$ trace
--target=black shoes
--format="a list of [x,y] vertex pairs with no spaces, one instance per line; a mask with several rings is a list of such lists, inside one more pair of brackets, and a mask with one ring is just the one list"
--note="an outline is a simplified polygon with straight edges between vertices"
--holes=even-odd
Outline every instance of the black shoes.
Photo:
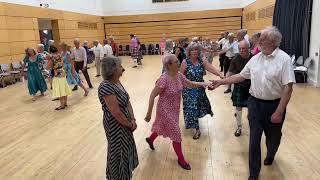
[[233,92],[230,90],[232,89],[226,89],[228,90],[224,91],[225,94]]
[[241,136],[242,132],[242,129],[239,127],[238,127],[234,134],[237,138],[238,137]]
[[256,176],[249,176],[248,180],[258,180],[258,177]]
[[153,145],[154,144],[150,142],[149,138],[146,138],[146,142],[148,143],[151,150],[155,150],[155,149]]
[[264,161],[264,165],[267,166],[273,165],[272,164],[274,160],[274,158],[270,157],[266,157]]
[[178,161],[178,163],[180,166],[182,168],[186,170],[191,170],[191,168],[190,164],[186,164],[184,165]]
[[73,89],[72,90],[72,91],[76,91],[78,88],[78,86],[76,84]]

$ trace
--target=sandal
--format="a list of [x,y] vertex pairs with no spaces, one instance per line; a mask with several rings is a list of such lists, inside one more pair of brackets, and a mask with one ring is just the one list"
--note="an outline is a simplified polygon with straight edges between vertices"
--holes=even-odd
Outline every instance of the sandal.
[[65,109],[65,107],[60,106],[54,109],[58,111],[59,110]]
[[201,135],[201,132],[200,131],[196,131],[196,132],[193,137],[193,139],[199,139]]

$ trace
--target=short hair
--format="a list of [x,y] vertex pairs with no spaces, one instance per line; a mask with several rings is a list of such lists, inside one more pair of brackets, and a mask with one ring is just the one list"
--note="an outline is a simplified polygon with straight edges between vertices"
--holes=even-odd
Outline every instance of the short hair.
[[197,43],[196,42],[192,42],[188,45],[187,50],[187,57],[190,57],[190,53],[191,51],[196,49],[198,51],[198,55],[199,59],[201,55],[201,50],[202,50],[201,46]]
[[58,49],[53,45],[49,47],[49,49],[50,53],[54,53],[58,52]]
[[54,44],[54,40],[49,40],[48,43],[49,45],[53,45]]
[[121,59],[119,57],[111,56],[106,56],[108,57],[104,57],[101,62],[101,73],[104,80],[110,80],[114,74],[117,70],[118,66],[121,65]]
[[134,37],[134,35],[132,34],[130,34],[130,37]]
[[42,44],[38,44],[38,48],[44,48],[44,45]]
[[243,40],[239,42],[239,47],[240,45],[240,44],[244,43],[249,49],[250,47],[250,43],[248,41],[244,40]]
[[84,45],[88,45],[88,41],[84,41],[83,43]]
[[79,38],[75,38],[77,39],[74,39],[74,43],[80,43],[80,39]]
[[278,28],[277,28],[274,26],[270,27],[269,27],[261,31],[261,34],[266,34],[269,40],[274,42],[276,45],[277,46],[279,47],[281,43],[282,39],[282,35]]
[[165,54],[165,56],[164,56],[162,61],[163,63],[163,67],[165,71],[168,71],[168,65],[172,63],[174,59],[178,59],[177,58],[174,54]]
[[228,33],[228,37],[235,37],[234,33]]
[[251,38],[255,38],[259,39],[261,35],[261,33],[259,31],[258,33],[254,33]]
[[29,48],[29,47],[25,49],[25,52],[27,56],[29,56],[28,51],[31,50],[32,50],[35,55],[37,54],[34,48]]
[[68,49],[68,45],[66,43],[62,42],[60,45],[60,46],[62,49],[66,49],[67,50]]

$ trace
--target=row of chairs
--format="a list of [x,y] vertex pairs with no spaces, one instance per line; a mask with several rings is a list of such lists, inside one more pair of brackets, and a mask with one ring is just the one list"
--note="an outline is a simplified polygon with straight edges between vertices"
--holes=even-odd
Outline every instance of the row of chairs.
[[[141,50],[143,55],[159,55],[160,53],[160,48],[159,44],[150,44],[146,46],[145,44],[141,44]],[[119,55],[122,56],[127,56],[131,55],[130,50],[130,46],[128,45],[119,45]]]
[[21,81],[21,78],[23,74],[24,70],[23,71],[21,62],[14,62],[10,64],[0,64],[0,87],[5,87],[8,85],[14,84],[19,81]]
[[291,61],[294,67],[294,71],[296,78],[297,83],[303,83],[307,82],[308,76],[308,71],[310,67],[312,60],[312,59],[313,58],[309,57],[305,60],[304,61],[302,56],[301,56],[297,59],[296,60],[295,56],[294,54],[291,58]]

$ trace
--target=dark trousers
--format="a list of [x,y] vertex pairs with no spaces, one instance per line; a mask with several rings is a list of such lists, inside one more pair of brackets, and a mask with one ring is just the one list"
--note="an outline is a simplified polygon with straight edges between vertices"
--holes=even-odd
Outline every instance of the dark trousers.
[[234,57],[228,58],[230,57],[225,56],[224,62],[223,66],[224,64],[224,75],[225,77],[229,69],[231,61],[233,58]]
[[261,168],[261,148],[260,146],[262,133],[264,132],[266,137],[267,157],[274,158],[280,144],[282,133],[282,128],[284,121],[286,112],[284,112],[283,117],[282,123],[276,124],[271,122],[271,117],[279,105],[280,99],[271,101],[261,100],[251,96],[248,101],[248,116],[250,129],[249,152],[249,167],[251,176],[258,176]]
[[83,66],[84,62],[76,62],[75,60],[75,70],[78,74],[80,69],[81,70],[84,76],[89,87],[90,88],[92,88],[92,86],[89,75],[86,67],[84,71],[83,68]]
[[224,63],[225,55],[226,53],[222,54],[219,56],[220,68],[221,73],[222,72],[224,68]]

